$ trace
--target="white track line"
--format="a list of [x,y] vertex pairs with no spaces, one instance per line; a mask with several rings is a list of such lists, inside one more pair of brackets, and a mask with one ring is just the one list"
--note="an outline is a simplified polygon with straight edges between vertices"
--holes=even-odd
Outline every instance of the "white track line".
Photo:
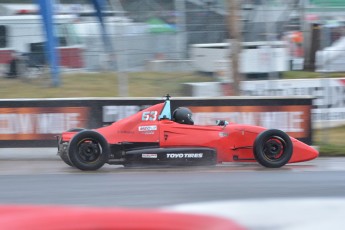
[[228,201],[210,202],[190,204],[183,204],[169,207],[166,209],[175,211],[199,214],[204,214],[227,218],[233,220],[249,229],[270,229],[298,230],[337,229],[345,229],[345,198],[287,198],[285,199],[255,199]]

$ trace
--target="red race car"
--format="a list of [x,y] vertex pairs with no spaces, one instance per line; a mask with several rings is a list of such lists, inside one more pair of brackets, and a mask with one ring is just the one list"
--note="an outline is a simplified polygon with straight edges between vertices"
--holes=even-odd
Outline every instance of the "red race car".
[[108,126],[90,130],[76,128],[67,131],[58,137],[58,154],[65,163],[81,170],[96,170],[100,168],[106,163],[130,166],[150,164],[155,165],[212,165],[224,162],[257,162],[268,168],[278,168],[290,163],[312,160],[318,156],[318,151],[313,148],[277,129],[266,129],[262,127],[232,123],[222,120],[217,121],[217,125],[207,126],[194,125],[192,118],[192,113],[187,107],[179,107],[172,114],[170,96],[167,94],[165,102],[152,106],[124,119],[118,121]]

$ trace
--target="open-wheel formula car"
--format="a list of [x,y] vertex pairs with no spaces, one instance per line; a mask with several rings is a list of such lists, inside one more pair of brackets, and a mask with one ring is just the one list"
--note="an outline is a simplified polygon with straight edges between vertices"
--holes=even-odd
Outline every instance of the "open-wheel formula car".
[[77,128],[66,131],[58,137],[58,154],[65,163],[81,170],[96,170],[102,167],[105,163],[112,164],[118,164],[126,166],[145,165],[212,165],[224,162],[257,162],[268,168],[278,168],[290,163],[312,160],[318,156],[318,152],[313,148],[277,129],[267,129],[263,127],[231,123],[223,120],[217,121],[217,124],[210,126],[195,125],[192,119],[192,113],[187,107],[179,107],[172,114],[170,96],[166,95],[166,101],[147,108],[133,115],[104,127],[90,130]]

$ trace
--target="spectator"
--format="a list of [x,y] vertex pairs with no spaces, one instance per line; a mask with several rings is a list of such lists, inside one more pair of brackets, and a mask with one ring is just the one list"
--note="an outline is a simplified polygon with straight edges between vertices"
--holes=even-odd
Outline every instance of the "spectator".
[[12,54],[12,57],[9,63],[8,64],[8,71],[6,75],[6,78],[17,78],[18,76],[18,62],[19,60],[17,55],[14,51]]

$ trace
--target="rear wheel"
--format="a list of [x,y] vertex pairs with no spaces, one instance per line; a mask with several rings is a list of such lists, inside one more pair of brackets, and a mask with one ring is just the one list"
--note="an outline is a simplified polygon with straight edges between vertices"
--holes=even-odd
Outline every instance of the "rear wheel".
[[[64,151],[59,155],[63,162],[64,162],[68,165],[72,167],[74,167],[68,156],[68,152],[66,151]],[[74,129],[70,129],[65,132],[79,132],[85,130],[84,128],[72,128]]]
[[72,139],[69,145],[68,154],[70,160],[73,165],[77,168],[81,170],[96,170],[100,168],[105,164],[108,159],[109,153],[109,148],[108,144],[106,140],[102,135],[97,132],[89,130],[85,130],[76,134]]
[[257,161],[262,165],[269,168],[278,168],[283,166],[288,163],[292,155],[293,147],[290,137],[284,132],[280,130],[275,129],[272,129],[261,132],[256,138],[254,142],[254,155]]
[[62,153],[61,155],[60,153],[60,158],[61,158],[63,162],[72,167],[73,167],[73,166],[69,158],[68,157],[67,153]]

